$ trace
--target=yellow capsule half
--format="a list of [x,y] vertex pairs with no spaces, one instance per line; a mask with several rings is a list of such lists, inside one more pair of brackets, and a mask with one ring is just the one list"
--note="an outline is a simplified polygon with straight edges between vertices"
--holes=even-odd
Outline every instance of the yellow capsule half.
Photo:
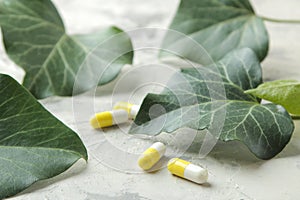
[[157,142],[155,143],[145,151],[143,153],[140,157],[138,161],[138,165],[144,170],[148,170],[154,166],[160,159],[165,153],[166,149],[165,145],[164,144],[160,142]]
[[207,169],[205,169],[199,166],[193,164],[187,161],[177,158],[172,158],[168,163],[168,170],[173,174],[180,177],[194,182],[200,184],[207,182],[208,178],[208,173]]
[[123,109],[123,110],[127,111],[129,118],[134,119],[136,116],[140,108],[138,105],[136,105],[126,102],[119,102],[112,108],[115,110]]
[[100,128],[109,127],[114,125],[123,123],[127,121],[128,121],[128,114],[126,111],[122,110],[115,110],[111,111],[107,111],[95,114],[95,115],[90,121],[91,126],[96,129]]

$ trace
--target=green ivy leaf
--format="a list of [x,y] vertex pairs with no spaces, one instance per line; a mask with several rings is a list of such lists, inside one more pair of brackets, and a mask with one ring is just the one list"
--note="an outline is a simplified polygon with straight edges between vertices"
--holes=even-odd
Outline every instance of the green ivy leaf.
[[178,10],[169,28],[178,31],[188,36],[189,37],[182,37],[169,31],[163,42],[162,48],[178,53],[181,56],[198,63],[205,64],[209,64],[206,59],[198,60],[199,54],[200,52],[194,49],[191,43],[191,39],[199,43],[208,53],[214,61],[217,61],[234,49],[246,47],[250,48],[256,53],[260,60],[263,60],[267,54],[268,50],[268,35],[262,19],[256,16],[252,7],[248,0],[181,0]]
[[251,94],[258,97],[272,102],[284,106],[291,114],[300,115],[300,82],[295,80],[276,80],[278,81],[267,82],[260,85],[257,88],[245,91],[247,94]]
[[87,152],[81,140],[72,130],[67,127],[41,106],[29,92],[9,76],[0,74],[0,169],[0,199],[14,195],[28,187],[36,181],[53,177],[63,172],[75,163],[78,159],[83,158],[87,161]]
[[[261,83],[261,68],[258,59],[253,51],[249,49],[242,49],[230,53],[214,65],[198,68],[183,69],[175,75],[170,81],[166,90],[159,94],[148,94],[142,103],[141,108],[129,132],[132,134],[142,134],[155,135],[161,132],[172,132],[182,127],[187,127],[199,130],[207,129],[217,138],[223,141],[228,141],[237,140],[243,142],[258,158],[265,159],[272,158],[282,150],[290,140],[294,127],[293,122],[290,116],[283,107],[273,104],[261,105],[255,97],[249,94],[244,93],[244,90],[254,88]],[[224,125],[218,133],[212,125],[213,124],[222,125],[222,120],[224,120]]]
[[[98,84],[104,84],[114,79],[118,74],[124,64],[131,64],[133,56],[130,38],[125,34],[120,34],[120,37],[116,37],[111,40],[106,40],[122,32],[123,31],[115,27],[111,27],[96,33],[84,35],[70,35],[66,34],[62,20],[50,0],[0,0],[0,22],[6,51],[12,60],[26,71],[26,75],[23,84],[36,98],[43,98],[54,95],[69,96],[73,94],[73,88],[78,72],[85,73],[84,80],[80,80],[78,92],[83,92]],[[87,57],[89,58],[87,66],[82,69],[80,69]],[[101,44],[92,55],[88,53]],[[99,81],[100,76],[103,72],[103,75]],[[106,68],[107,64],[110,67]]]

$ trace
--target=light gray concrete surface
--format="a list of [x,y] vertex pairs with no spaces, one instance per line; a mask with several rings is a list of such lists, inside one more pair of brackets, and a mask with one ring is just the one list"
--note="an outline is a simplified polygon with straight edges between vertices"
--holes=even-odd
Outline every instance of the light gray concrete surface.
[[[155,173],[143,173],[136,165],[136,160],[139,154],[149,145],[151,141],[130,136],[126,134],[129,124],[125,124],[117,128],[110,128],[103,131],[95,131],[89,125],[89,118],[97,111],[110,110],[113,103],[119,100],[130,100],[136,103],[140,103],[147,92],[155,92],[161,89],[160,84],[164,84],[174,70],[169,68],[162,68],[158,70],[159,65],[154,61],[153,52],[146,50],[140,50],[136,54],[133,66],[126,66],[123,70],[118,79],[105,86],[75,97],[53,97],[40,101],[45,107],[66,124],[78,132],[88,148],[89,154],[88,164],[81,160],[68,171],[52,179],[37,183],[16,197],[10,198],[15,200],[66,199],[96,199],[100,200],[121,199],[133,200],[138,199],[182,199],[189,200],[196,199],[211,200],[236,199],[259,199],[263,200],[298,199],[300,195],[299,187],[300,167],[300,122],[296,121],[296,129],[292,139],[283,152],[270,161],[262,161],[254,158],[244,146],[238,143],[225,144],[219,142],[207,157],[199,158],[198,153],[200,147],[195,144],[186,152],[173,148],[167,152],[167,158],[176,155],[201,165],[209,170],[209,183],[201,186],[170,175],[165,166],[167,159],[163,161]],[[69,33],[86,33],[112,25],[116,25],[126,30],[147,27],[167,28],[178,4],[178,0],[153,0],[149,1],[129,0],[112,0],[108,1],[100,0],[53,0],[62,15]],[[300,25],[278,24],[266,22],[271,40],[269,56],[262,62],[265,80],[286,79],[300,79],[300,44],[299,39]],[[251,0],[258,14],[270,17],[292,19],[300,19],[300,0]],[[1,46],[0,53],[0,72],[9,74],[21,82],[25,73],[9,60]],[[178,141],[189,144],[191,140],[183,140],[190,130],[183,130],[174,136],[162,135],[158,140],[172,141],[175,146]],[[143,35],[134,35],[133,41],[159,41],[161,36],[154,33]],[[137,89],[142,84],[146,86]]]

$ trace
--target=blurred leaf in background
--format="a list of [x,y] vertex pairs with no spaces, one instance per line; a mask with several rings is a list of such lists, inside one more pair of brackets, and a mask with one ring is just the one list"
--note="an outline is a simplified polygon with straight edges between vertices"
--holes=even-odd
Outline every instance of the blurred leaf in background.
[[52,95],[69,96],[73,95],[73,87],[76,82],[78,88],[75,92],[75,94],[86,91],[92,87],[110,82],[117,76],[121,69],[126,64],[131,64],[133,57],[132,47],[130,39],[123,31],[115,27],[110,27],[101,31],[90,34],[82,35],[68,35],[65,30],[62,20],[56,9],[50,0],[0,0],[0,23],[6,52],[13,61],[24,69],[26,73],[23,84],[36,98],[45,98]]

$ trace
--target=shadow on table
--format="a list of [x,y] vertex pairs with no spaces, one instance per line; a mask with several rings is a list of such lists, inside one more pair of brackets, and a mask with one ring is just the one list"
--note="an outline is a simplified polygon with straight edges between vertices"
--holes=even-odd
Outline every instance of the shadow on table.
[[295,125],[295,130],[290,141],[280,154],[277,156],[280,158],[292,157],[299,156],[300,154],[300,120],[296,120],[294,121]]
[[[249,164],[264,162],[261,160],[255,157],[243,143],[236,141],[225,142],[219,141],[217,143],[207,156],[223,162],[230,162],[234,160],[235,161],[240,163]],[[199,149],[202,143],[196,142],[194,142],[187,151],[189,153],[196,154],[194,153],[199,153]]]
[[19,193],[16,195],[14,196],[19,196],[30,193],[34,191],[42,189],[47,187],[48,188],[51,190],[51,184],[53,188],[58,186],[52,185],[52,184],[65,180],[82,172],[86,169],[87,164],[85,160],[83,159],[79,159],[77,162],[66,171],[52,178],[39,181],[38,181],[23,191]]
[[[258,166],[258,167],[265,162],[269,160],[262,160],[258,158],[253,154],[250,151],[243,143],[238,141],[234,141],[226,142],[218,141],[217,143],[207,156],[216,160],[222,163],[230,163],[234,162],[241,165],[250,165],[254,164]],[[295,157],[300,155],[300,120],[295,123],[295,130],[292,137],[290,141],[282,151],[272,159],[278,159],[282,158]],[[195,154],[199,154],[199,151],[202,144],[200,140],[200,142],[193,142],[187,151],[187,153]],[[201,155],[198,156],[201,157]]]

